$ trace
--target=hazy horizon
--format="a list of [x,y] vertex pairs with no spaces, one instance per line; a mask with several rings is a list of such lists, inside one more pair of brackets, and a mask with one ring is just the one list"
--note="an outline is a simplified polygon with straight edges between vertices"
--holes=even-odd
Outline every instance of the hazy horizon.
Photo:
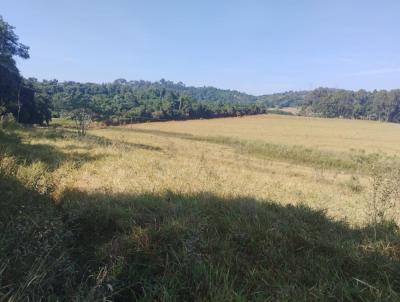
[[397,22],[397,13],[400,9],[400,3],[396,1],[353,1],[349,3],[343,0],[330,3],[313,0],[298,2],[288,0],[277,3],[270,1],[204,1],[200,3],[189,3],[182,1],[120,1],[116,4],[106,1],[80,3],[76,0],[53,3],[42,1],[15,0],[4,3],[0,13],[6,21],[15,27],[21,42],[29,46],[31,59],[17,61],[23,76],[51,80],[102,83],[118,79],[156,81],[164,79],[196,87],[211,86],[223,89],[236,90],[254,95],[269,94],[291,90],[295,91],[326,87],[356,90],[393,89],[400,87],[400,43],[397,38],[400,32]]

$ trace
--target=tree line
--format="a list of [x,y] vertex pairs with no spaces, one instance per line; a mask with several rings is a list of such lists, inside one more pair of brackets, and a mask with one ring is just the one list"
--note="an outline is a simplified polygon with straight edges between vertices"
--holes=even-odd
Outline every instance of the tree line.
[[371,92],[365,90],[353,91],[339,89],[319,88],[306,95],[302,108],[302,114],[307,115],[333,118],[338,117],[354,119],[362,119],[375,120],[389,122],[400,122],[400,90],[375,90]]
[[48,81],[40,82],[34,79],[30,79],[40,91],[44,91],[51,100],[52,111],[54,116],[69,116],[79,110],[84,109],[87,114],[91,114],[94,119],[114,123],[122,120],[129,121],[185,119],[208,118],[247,115],[264,113],[267,109],[263,104],[251,103],[245,103],[237,101],[232,101],[198,99],[175,88],[175,86],[183,86],[183,84],[172,84],[168,81],[162,80],[157,82],[117,80],[111,83],[87,83]]

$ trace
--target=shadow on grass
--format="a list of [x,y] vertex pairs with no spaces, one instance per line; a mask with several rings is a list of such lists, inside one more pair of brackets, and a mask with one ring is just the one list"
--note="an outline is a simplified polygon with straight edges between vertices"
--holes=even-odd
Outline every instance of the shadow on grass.
[[78,136],[76,132],[72,130],[68,129],[60,128],[46,128],[36,129],[34,128],[30,130],[29,136],[35,138],[58,139],[71,139],[75,140],[79,142],[86,143],[88,148],[94,145],[106,147],[109,146],[123,147],[135,149],[135,148],[153,151],[162,151],[161,147],[142,144],[133,143],[115,139],[109,139],[103,136],[100,136],[88,133],[84,136]]
[[[30,135],[32,137],[38,138],[57,139],[70,139],[74,140],[78,142],[85,143],[85,148],[89,149],[93,147],[93,145],[98,146],[107,147],[111,146],[120,147],[131,149],[141,149],[153,151],[162,151],[161,147],[150,145],[135,143],[128,142],[116,139],[109,139],[105,137],[101,136],[94,135],[89,133],[84,136],[78,136],[76,132],[68,129],[58,128],[49,128],[47,129],[34,129]],[[84,148],[81,145],[80,148]]]
[[32,301],[47,300],[52,297],[60,297],[65,295],[65,283],[75,279],[72,269],[68,270],[74,264],[68,257],[67,246],[71,243],[65,230],[60,211],[55,207],[49,197],[38,193],[34,190],[26,187],[18,181],[15,177],[6,175],[0,170],[0,301]]
[[[158,147],[142,144],[138,144],[108,139],[104,137],[90,135],[80,138],[74,133],[70,131],[65,131],[61,129],[29,129],[25,130],[14,131],[0,130],[0,154],[7,154],[16,157],[17,161],[21,163],[30,163],[38,161],[44,163],[49,171],[56,170],[64,161],[71,161],[79,165],[83,163],[100,159],[106,156],[101,154],[93,154],[92,149],[97,146],[104,146],[102,147],[112,146],[117,148],[136,149],[141,149],[153,151],[161,151],[162,149]],[[64,148],[59,148],[49,144],[33,144],[24,142],[25,137],[39,139],[60,140],[71,140],[71,144]],[[65,150],[70,152],[63,152]]]
[[71,190],[64,191],[61,204],[55,206],[48,197],[26,188],[14,178],[0,175],[0,187],[2,194],[0,199],[1,213],[0,260],[3,265],[0,269],[0,298],[11,297],[17,300],[52,298],[63,300],[97,301],[107,297],[115,301],[184,301],[210,300],[214,301],[251,300],[269,301],[296,300],[364,300],[398,301],[400,288],[400,238],[398,228],[391,223],[377,227],[353,228],[344,223],[331,220],[322,212],[303,206],[282,206],[272,202],[260,202],[251,198],[222,198],[207,192],[187,195],[173,193],[133,195],[129,194],[89,193]]
[[74,239],[73,257],[85,271],[91,272],[106,268],[108,273],[96,293],[98,298],[107,293],[107,284],[112,285],[115,301],[130,301],[134,299],[192,301],[200,298],[206,300],[325,300],[328,296],[335,300],[397,300],[400,289],[400,239],[398,228],[393,224],[385,224],[378,227],[351,228],[345,223],[331,220],[321,211],[317,211],[304,206],[282,206],[268,201],[260,202],[251,198],[222,198],[206,192],[192,195],[184,195],[167,192],[161,195],[147,194],[142,195],[87,193],[76,191],[65,191],[63,198],[64,221],[67,229],[73,233]]
[[37,144],[25,143],[20,135],[15,132],[8,132],[0,131],[0,139],[2,143],[0,146],[0,154],[14,156],[19,163],[28,164],[39,161],[45,164],[47,169],[50,171],[57,169],[64,161],[71,161],[77,164],[81,164],[85,162],[101,159],[104,155],[93,155],[89,152],[81,153],[74,152],[66,153],[54,146],[47,144]]

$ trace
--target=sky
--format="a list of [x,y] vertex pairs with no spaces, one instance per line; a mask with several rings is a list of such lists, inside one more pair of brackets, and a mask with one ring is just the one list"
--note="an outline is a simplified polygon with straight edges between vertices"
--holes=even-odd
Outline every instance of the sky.
[[22,43],[30,46],[30,59],[17,61],[22,74],[26,77],[91,82],[108,82],[119,78],[156,81],[162,78],[195,86],[214,86],[219,88],[234,89],[257,95],[292,90],[305,90],[323,87],[354,89],[389,89],[400,88],[400,27],[399,20],[400,0],[258,0],[140,0],[34,0],[0,0],[0,15],[13,26]]

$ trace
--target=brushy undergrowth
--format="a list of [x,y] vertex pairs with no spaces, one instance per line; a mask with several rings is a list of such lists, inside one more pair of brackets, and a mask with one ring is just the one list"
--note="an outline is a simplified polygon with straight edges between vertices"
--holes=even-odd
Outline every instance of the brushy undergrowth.
[[[91,193],[65,188],[58,197],[58,204],[54,203],[51,197],[59,176],[54,170],[67,162],[76,162],[78,158],[46,145],[32,145],[28,143],[29,135],[46,135],[46,139],[63,139],[59,132],[21,131],[0,131],[1,152],[0,158],[0,301],[272,301],[400,301],[400,229],[393,223],[383,221],[372,226],[351,227],[344,222],[331,220],[323,211],[314,210],[306,206],[282,206],[269,201],[261,201],[250,198],[223,198],[207,192],[195,194],[178,194],[169,191],[144,194]],[[96,143],[95,137],[86,143]],[[89,157],[80,160],[93,160]]]

